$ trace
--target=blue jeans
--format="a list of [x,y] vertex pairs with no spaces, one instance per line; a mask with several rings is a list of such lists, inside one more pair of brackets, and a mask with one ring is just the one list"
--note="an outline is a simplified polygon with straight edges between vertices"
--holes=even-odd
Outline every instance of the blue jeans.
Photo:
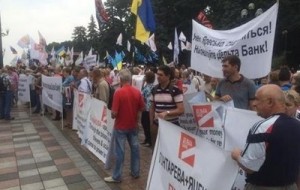
[[131,174],[134,178],[139,176],[140,168],[140,161],[139,148],[138,133],[138,129],[126,130],[122,130],[114,129],[113,134],[114,132],[114,138],[115,146],[114,151],[115,155],[115,159],[116,161],[113,173],[112,178],[116,180],[121,180],[123,166],[125,153],[125,144],[126,138],[128,142],[131,150]]
[[1,109],[0,112],[0,117],[3,118],[7,119],[11,118],[10,111],[11,113],[11,105],[13,96],[13,92],[9,90],[7,91],[6,91],[2,94],[1,95],[0,102],[1,100],[0,105],[1,106],[0,109]]

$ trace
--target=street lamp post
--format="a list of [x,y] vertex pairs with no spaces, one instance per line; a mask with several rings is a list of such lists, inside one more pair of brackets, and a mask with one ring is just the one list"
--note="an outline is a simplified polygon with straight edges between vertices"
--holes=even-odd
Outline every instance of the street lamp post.
[[256,17],[262,14],[263,13],[263,9],[262,8],[258,8],[255,12],[255,4],[253,3],[249,3],[248,7],[246,8],[248,9],[242,9],[241,12],[241,23],[243,24],[247,22],[255,17]]

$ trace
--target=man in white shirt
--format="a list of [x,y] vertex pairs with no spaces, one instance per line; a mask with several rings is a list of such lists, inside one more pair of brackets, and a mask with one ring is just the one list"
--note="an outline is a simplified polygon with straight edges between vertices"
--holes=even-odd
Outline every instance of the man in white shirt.
[[92,84],[88,78],[88,73],[86,69],[81,69],[79,73],[80,83],[78,87],[78,91],[81,92],[87,93],[88,94],[92,94]]

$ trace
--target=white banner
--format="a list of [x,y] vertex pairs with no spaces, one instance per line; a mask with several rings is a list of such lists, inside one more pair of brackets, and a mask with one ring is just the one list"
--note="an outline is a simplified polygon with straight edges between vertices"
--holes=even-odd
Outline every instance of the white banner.
[[18,99],[22,102],[30,102],[30,91],[29,86],[30,84],[29,77],[25,75],[21,74],[19,77],[18,92]]
[[196,70],[213,77],[223,78],[221,60],[228,55],[237,55],[241,60],[241,68],[240,73],[251,79],[264,77],[270,72],[272,59],[274,39],[276,24],[278,9],[278,2],[264,13],[245,24],[234,29],[221,31],[213,30],[193,21],[193,28],[191,62],[191,67]]
[[62,112],[62,89],[62,78],[60,77],[50,77],[43,75],[42,76],[42,88],[43,86],[42,92],[42,96],[43,104],[44,104],[58,111]]
[[[251,127],[257,122],[264,119],[258,116],[257,116],[256,112],[252,111],[234,108],[227,108],[226,115],[225,124],[224,122],[225,134],[225,145],[224,149],[227,151],[231,151],[235,148],[239,148],[239,149],[243,150],[246,143],[247,136]],[[239,168],[239,171],[235,181],[232,189],[235,190],[243,190],[246,182],[245,181],[245,174],[243,170]]]
[[194,84],[183,84],[183,89],[182,90],[184,95],[190,94],[198,92],[198,90],[196,89]]
[[77,100],[74,99],[74,110],[73,115],[74,113],[74,118],[75,122],[73,122],[73,129],[77,129],[78,131],[78,135],[81,140],[81,143],[82,145],[86,143],[87,139],[87,127],[88,119],[90,111],[91,105],[91,96],[82,92],[75,91],[74,93]]
[[197,189],[218,190],[223,189],[227,190],[231,189],[232,185],[237,173],[238,169],[236,162],[231,159],[230,153],[223,150],[212,144],[204,139],[191,134],[177,126],[163,120],[159,120],[159,133],[153,155],[151,163],[149,175],[148,174],[147,190],[161,190],[166,189],[170,190],[191,189]]
[[112,134],[113,128],[113,122],[111,116],[111,111],[107,109],[106,105],[105,103],[94,98],[91,101],[91,106],[90,113],[88,119],[88,124],[86,129],[87,131],[87,140],[86,147],[97,157],[103,162],[106,163],[107,159],[111,159],[108,156],[109,151],[109,147],[111,143]]

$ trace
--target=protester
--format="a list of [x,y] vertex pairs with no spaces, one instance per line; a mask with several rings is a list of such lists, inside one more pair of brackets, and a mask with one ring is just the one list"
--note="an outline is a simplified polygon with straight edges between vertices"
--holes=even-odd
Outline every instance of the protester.
[[173,79],[173,75],[171,70],[167,65],[163,65],[158,68],[157,74],[158,76],[157,81],[158,79],[159,84],[154,87],[151,93],[151,107],[149,112],[150,118],[152,145],[155,145],[158,129],[158,118],[164,119],[176,125],[179,125],[179,116],[184,113],[183,98],[183,94],[181,90],[176,86],[171,84],[171,80]]
[[238,57],[234,55],[232,55],[225,57],[222,61],[222,68],[223,74],[225,78],[220,81],[217,87],[215,95],[215,100],[220,100],[226,102],[233,100],[235,108],[246,109],[252,109],[252,103],[254,99],[255,92],[256,90],[254,82],[248,79],[241,74],[239,73],[241,65],[241,61],[240,61],[239,57]]
[[12,83],[8,74],[8,72],[7,68],[3,68],[2,71],[1,78],[3,87],[0,87],[4,89],[1,89],[0,92],[1,95],[0,100],[0,119],[10,120],[14,120],[14,117],[11,116],[11,106],[13,95],[11,84]]
[[145,84],[142,89],[142,93],[144,100],[146,108],[145,109],[142,113],[141,119],[141,123],[143,127],[144,131],[145,139],[141,144],[142,144],[147,147],[151,147],[152,146],[150,129],[150,125],[149,112],[151,105],[150,96],[151,98],[151,92],[154,86],[155,76],[155,74],[151,71],[147,71],[144,78]]
[[63,103],[64,115],[66,119],[66,122],[65,127],[70,128],[72,128],[73,110],[72,111],[73,99],[73,94],[71,89],[71,85],[74,80],[73,74],[72,76],[71,73],[71,69],[67,67],[63,69],[63,73],[64,79],[62,84],[63,90]]
[[11,85],[11,89],[13,93],[12,101],[12,105],[17,105],[18,99],[18,89],[19,77],[17,73],[16,72],[13,67],[7,67],[9,78],[10,76]]
[[101,70],[97,69],[92,71],[93,86],[94,90],[93,93],[93,97],[106,103],[107,105],[109,98],[109,85],[107,81],[105,80],[104,75],[104,70]]
[[79,83],[78,90],[79,92],[83,92],[88,94],[92,94],[92,84],[90,80],[88,78],[88,73],[86,69],[81,69],[79,73],[80,84]]
[[131,86],[131,74],[129,70],[121,70],[119,74],[121,87],[115,92],[113,104],[111,112],[111,116],[115,121],[114,130],[113,132],[115,148],[115,156],[116,160],[115,165],[112,176],[103,179],[107,182],[121,182],[122,178],[122,172],[125,153],[125,140],[127,139],[130,146],[131,152],[131,174],[133,178],[138,178],[140,174],[140,157],[139,153],[138,130],[138,117],[139,111],[143,111],[144,107],[145,107],[144,103],[143,98],[139,90]]
[[300,133],[300,122],[293,118],[285,114],[286,110],[285,99],[284,94],[278,85],[265,85],[257,90],[253,104],[257,114],[265,119],[256,123],[250,130],[247,139],[247,143],[244,150],[234,149],[232,152],[232,157],[246,173],[246,185],[245,190],[259,190],[270,189],[275,190],[280,189],[293,190],[297,190],[296,181],[299,173],[300,159],[300,143],[299,139]]

